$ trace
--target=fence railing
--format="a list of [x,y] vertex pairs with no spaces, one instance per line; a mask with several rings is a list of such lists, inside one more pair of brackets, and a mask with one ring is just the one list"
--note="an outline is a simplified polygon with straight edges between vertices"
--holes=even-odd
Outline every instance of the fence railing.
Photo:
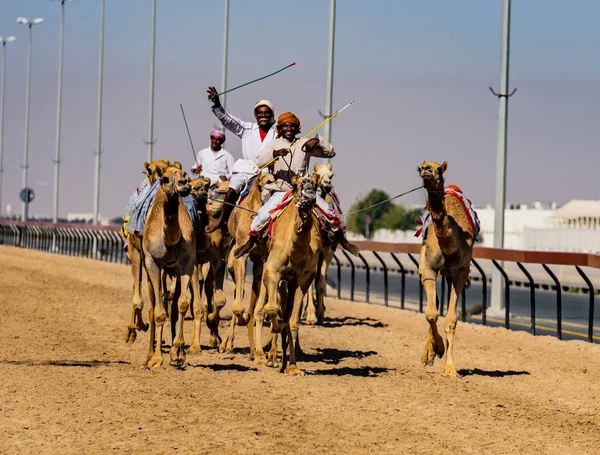
[[[533,334],[552,334],[561,339],[566,335],[572,338],[583,338],[590,342],[600,342],[600,319],[595,313],[595,288],[592,275],[600,276],[600,255],[512,250],[476,247],[473,253],[471,276],[472,286],[462,293],[460,304],[461,319],[488,325],[499,325],[509,328],[525,328]],[[397,244],[367,241],[357,241],[361,253],[358,259],[341,250],[336,253],[330,272],[330,282],[335,282],[337,297],[354,301],[364,293],[364,301],[420,311],[424,311],[424,292],[417,273],[420,245],[412,243]],[[82,224],[61,224],[30,222],[0,221],[0,244],[119,263],[128,263],[118,226],[98,226]],[[490,318],[489,297],[491,271],[496,268],[502,275],[504,283],[504,308],[500,320],[496,311]],[[448,284],[441,278],[438,283],[438,308],[442,317],[450,295]],[[572,293],[574,279],[581,281],[581,294]],[[469,314],[469,309],[475,304],[480,305],[480,314]]]
[[[600,271],[600,255],[581,253],[564,253],[529,251],[476,247],[473,252],[471,279],[475,285],[463,291],[460,301],[461,318],[486,325],[501,325],[507,328],[525,328],[533,334],[554,334],[561,340],[566,333],[571,338],[583,338],[590,342],[600,342],[600,319],[595,314],[595,287],[589,274]],[[424,312],[424,291],[417,274],[421,244],[403,243],[398,244],[368,241],[354,242],[362,251],[357,259],[338,249],[332,265],[336,277],[337,297],[356,300],[357,288],[361,284],[364,301],[369,303],[373,301],[373,273],[381,275],[379,299],[386,306],[392,304],[391,285],[391,275],[398,276],[395,305],[402,309],[407,308],[407,279],[415,280],[413,288],[416,299],[412,300],[412,309]],[[491,274],[492,269],[497,269],[503,277],[504,295],[503,319],[498,319],[497,310],[491,320],[488,315]],[[438,281],[438,309],[442,317],[450,296],[449,286],[441,277]],[[480,304],[480,314],[469,317],[468,304]],[[573,293],[574,275],[583,283],[578,287],[582,292],[577,294]],[[346,265],[349,269],[349,282],[342,281],[342,268]],[[361,270],[365,274],[360,284],[357,275]],[[537,319],[539,313],[544,315],[542,324],[538,324]],[[569,305],[564,305],[565,296],[569,297]],[[558,265],[560,273],[551,268]],[[527,309],[523,304],[523,299],[527,299]],[[511,305],[518,299],[519,306]],[[572,274],[564,268],[572,268]],[[581,311],[585,304],[585,316]],[[511,284],[518,283],[519,289]],[[540,268],[535,273],[532,268]]]

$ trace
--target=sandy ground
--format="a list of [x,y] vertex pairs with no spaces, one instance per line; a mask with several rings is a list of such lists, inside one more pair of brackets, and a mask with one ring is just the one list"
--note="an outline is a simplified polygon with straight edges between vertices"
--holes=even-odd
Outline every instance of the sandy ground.
[[[443,363],[424,369],[419,360],[428,327],[422,314],[365,304],[328,300],[328,319],[324,327],[300,327],[305,356],[299,361],[307,376],[291,377],[264,366],[255,366],[248,360],[246,329],[238,329],[237,352],[227,356],[207,347],[202,353],[189,356],[185,372],[168,367],[153,371],[139,369],[147,350],[148,334],[141,334],[132,346],[121,341],[130,313],[131,276],[127,267],[0,246],[0,454],[215,453],[297,453],[600,454],[600,347],[577,341],[562,342],[550,337],[533,337],[525,333],[458,323],[456,357],[463,378],[453,379],[442,377]],[[208,331],[203,329],[203,344],[208,345]],[[191,336],[191,323],[187,322],[187,341]]]

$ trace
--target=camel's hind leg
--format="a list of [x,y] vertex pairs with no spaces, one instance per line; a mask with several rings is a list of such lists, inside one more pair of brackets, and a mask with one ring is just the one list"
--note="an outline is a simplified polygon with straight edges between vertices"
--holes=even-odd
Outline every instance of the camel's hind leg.
[[255,346],[254,361],[255,364],[266,363],[266,359],[262,344],[262,329],[264,321],[264,306],[266,298],[266,288],[263,283],[261,283],[259,296],[256,302],[256,308],[254,309],[255,331],[254,342]]
[[[310,276],[302,279],[298,282],[288,281],[288,301],[285,306],[284,319],[285,329],[282,333],[282,361],[281,372],[285,372],[294,375],[304,375],[303,371],[299,369],[296,363],[296,343],[298,339],[298,335],[299,321],[304,297],[314,277]],[[286,350],[289,341],[289,367],[287,363],[288,356]]]
[[453,356],[454,340],[454,336],[457,323],[457,313],[456,311],[458,298],[461,294],[464,286],[468,278],[469,268],[459,270],[452,276],[452,284],[450,294],[450,299],[448,311],[446,317],[444,326],[446,334],[447,343],[446,350],[447,354],[445,367],[444,370],[444,376],[458,377]]
[[436,305],[436,284],[437,272],[431,269],[425,262],[425,254],[423,248],[421,252],[419,268],[420,278],[426,294],[427,300],[427,304],[425,312],[426,319],[429,324],[429,331],[423,353],[421,359],[422,366],[433,365],[436,354],[440,359],[444,353],[444,345],[443,340],[438,331],[437,322],[439,314]]
[[148,324],[144,323],[142,315],[143,307],[143,301],[141,293],[142,283],[142,270],[141,255],[140,251],[133,247],[131,243],[128,244],[127,255],[131,263],[131,268],[133,280],[133,306],[132,317],[124,337],[125,342],[133,343],[136,339],[138,330],[144,331],[148,331]]
[[195,307],[193,313],[194,317],[193,324],[193,334],[192,343],[188,349],[188,352],[193,353],[201,352],[200,336],[202,323],[206,317],[207,311],[207,307],[206,303],[202,298],[202,294],[199,281],[198,274],[202,274],[201,264],[197,266],[194,266],[191,281],[191,285],[193,294],[192,296]]
[[[235,290],[234,302],[232,306],[232,319],[228,330],[227,335],[221,344],[219,350],[222,352],[232,352],[234,347],[235,331],[236,322],[239,325],[246,325],[249,319],[244,319],[243,311],[244,285],[245,280],[247,255],[237,259],[229,259],[233,264],[232,274],[234,278]],[[233,248],[230,251],[230,256],[233,256]]]

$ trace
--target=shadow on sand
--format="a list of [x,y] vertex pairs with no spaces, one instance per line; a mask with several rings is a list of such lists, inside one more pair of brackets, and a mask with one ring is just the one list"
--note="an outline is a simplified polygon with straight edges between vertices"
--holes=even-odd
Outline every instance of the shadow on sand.
[[326,369],[305,372],[310,375],[339,376],[346,376],[346,375],[358,377],[377,377],[382,374],[395,370],[391,369],[379,367],[374,367],[365,366],[361,367],[345,367]]
[[474,369],[462,369],[457,371],[460,376],[476,376],[499,377],[515,376],[524,375],[530,375],[530,373],[526,371],[517,371],[511,370],[505,371],[493,370],[487,371],[476,368]]
[[196,368],[205,368],[209,369],[213,371],[235,371],[239,372],[254,371],[258,371],[258,369],[254,367],[249,367],[241,365],[235,364],[188,364],[187,367]]
[[341,318],[328,318],[323,322],[322,327],[329,328],[335,328],[345,326],[365,326],[375,328],[383,328],[388,326],[388,324],[383,323],[377,319],[373,319],[369,317],[365,318],[343,317]]
[[298,360],[302,362],[316,362],[314,363],[322,362],[331,365],[336,365],[345,359],[362,359],[377,354],[377,351],[362,351],[342,350],[334,348],[316,348],[314,353],[308,353],[304,352],[298,355]]
[[93,367],[117,365],[129,365],[131,362],[121,361],[113,361],[91,360],[78,361],[70,360],[45,360],[41,361],[35,360],[0,360],[0,364],[7,365],[32,366],[55,366],[78,367],[85,367],[89,368]]

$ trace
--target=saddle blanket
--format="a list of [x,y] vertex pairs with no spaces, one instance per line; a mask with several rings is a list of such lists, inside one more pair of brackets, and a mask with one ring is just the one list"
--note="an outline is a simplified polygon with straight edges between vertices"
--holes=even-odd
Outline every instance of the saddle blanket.
[[[128,233],[139,236],[143,235],[145,221],[149,209],[155,198],[157,192],[160,186],[160,181],[156,181],[151,187],[145,186],[146,191],[142,191],[142,193],[125,228]],[[195,234],[199,234],[202,228],[200,219],[198,215],[194,201],[191,195],[182,198],[184,205],[193,225]]]
[[[470,226],[471,230],[476,238],[480,232],[480,223],[476,213],[473,209],[471,201],[465,197],[461,189],[454,185],[450,185],[444,189],[445,197],[454,197],[460,201]],[[427,230],[431,221],[431,217],[430,213],[426,211],[422,227],[417,230],[414,237],[417,237],[423,234],[423,241],[425,241],[427,237]]]

